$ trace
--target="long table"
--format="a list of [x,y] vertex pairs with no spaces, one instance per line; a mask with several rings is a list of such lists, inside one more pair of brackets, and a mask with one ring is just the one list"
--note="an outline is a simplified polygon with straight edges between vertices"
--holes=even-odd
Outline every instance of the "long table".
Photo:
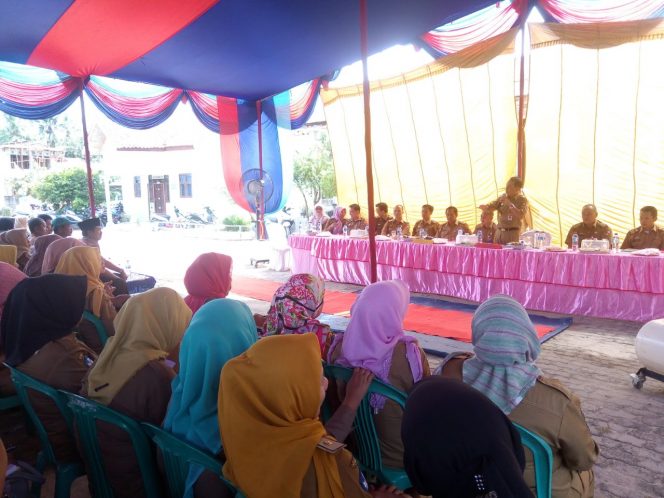
[[[558,313],[620,319],[643,322],[664,317],[664,255],[647,257],[628,254],[593,254],[573,252],[550,252],[539,250],[514,250],[390,241],[376,241],[378,280],[401,279],[414,292],[435,294],[479,302],[499,293],[510,295],[529,309]],[[292,235],[289,239],[292,255],[292,273],[312,273],[326,280],[363,285],[370,283],[369,244],[367,239],[353,239],[339,236],[323,237]]]

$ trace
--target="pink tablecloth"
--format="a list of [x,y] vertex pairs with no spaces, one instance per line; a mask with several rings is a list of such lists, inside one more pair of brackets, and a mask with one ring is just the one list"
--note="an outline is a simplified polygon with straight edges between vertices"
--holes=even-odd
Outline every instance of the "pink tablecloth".
[[[640,321],[664,317],[664,257],[643,257],[631,255],[563,253],[486,249],[444,245],[431,245],[378,241],[377,245],[378,279],[398,278],[407,283],[412,291],[444,295],[480,302],[496,293],[509,294],[530,309],[567,314],[575,314]],[[314,273],[328,280],[365,285],[369,284],[368,241],[338,237],[322,238],[302,236],[291,236],[290,241],[295,261],[297,252],[300,256],[300,266],[294,265],[294,270]]]

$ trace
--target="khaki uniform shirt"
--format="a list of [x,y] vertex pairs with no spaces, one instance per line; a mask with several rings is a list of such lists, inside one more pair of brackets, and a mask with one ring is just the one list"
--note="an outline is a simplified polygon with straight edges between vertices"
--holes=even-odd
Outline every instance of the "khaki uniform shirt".
[[451,240],[455,240],[459,229],[463,230],[464,234],[470,233],[470,227],[465,223],[456,221],[458,222],[456,224],[444,223],[439,229],[437,237],[446,239]]
[[366,220],[362,218],[359,219],[354,221],[351,219],[347,220],[347,226],[350,233],[350,230],[364,230],[368,227]]
[[646,230],[642,227],[640,227],[630,230],[625,238],[621,247],[623,249],[637,249],[656,248],[660,250],[664,250],[664,231],[656,224],[652,230]]
[[575,232],[579,237],[579,247],[582,241],[587,239],[606,240],[611,240],[612,236],[612,231],[608,225],[598,220],[597,219],[593,226],[589,227],[582,222],[574,225],[569,230],[565,243],[570,249],[572,246],[572,237]]
[[409,222],[405,221],[399,222],[391,218],[384,226],[382,231],[382,235],[390,236],[393,231],[396,231],[397,227],[401,227],[402,231],[402,235],[407,236],[405,235],[410,235],[410,229]]
[[430,220],[427,222],[423,220],[419,220],[414,226],[413,231],[413,236],[419,237],[419,233],[420,229],[425,229],[428,236],[432,237],[436,237],[437,234],[440,228],[440,224],[434,220]]
[[393,219],[390,215],[385,219],[381,219],[383,218],[377,217],[375,219],[375,234],[378,235],[382,234],[383,229],[386,223],[392,220]]
[[485,227],[480,223],[475,228],[473,234],[477,234],[480,229],[482,232],[482,240],[479,242],[486,243],[495,243],[495,237],[497,226],[494,222],[489,228]]
[[[523,220],[528,212],[528,202],[525,196],[519,195],[514,198],[510,198],[505,194],[503,194],[495,201],[486,206],[490,209],[498,212],[497,225],[498,229],[521,229]],[[510,204],[513,204],[518,209],[518,213],[511,211]]]

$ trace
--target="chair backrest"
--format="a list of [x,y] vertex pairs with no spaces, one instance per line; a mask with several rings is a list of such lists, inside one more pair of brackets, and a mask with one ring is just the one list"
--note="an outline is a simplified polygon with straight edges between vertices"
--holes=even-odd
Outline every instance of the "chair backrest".
[[234,485],[222,477],[222,463],[212,455],[197,448],[167,431],[159,427],[146,423],[141,423],[142,427],[159,449],[163,460],[171,498],[180,498],[184,495],[186,482],[190,465],[194,464],[212,472],[218,476],[235,496],[241,496],[237,491]]
[[105,327],[103,323],[99,318],[86,309],[83,313],[83,319],[91,323],[95,328],[97,332],[102,347],[105,345],[108,339],[108,335]]
[[[396,402],[403,410],[407,397],[405,393],[374,378],[365,397],[358,408],[355,420],[355,428],[358,445],[358,453],[357,458],[364,469],[375,473],[382,478],[391,472],[383,467],[380,444],[373,417],[373,410],[369,402],[372,394],[381,395],[390,400]],[[336,365],[325,365],[324,369],[326,377],[345,382],[350,380],[354,370]],[[405,477],[400,480],[404,482]]]
[[68,405],[73,413],[76,424],[76,428],[83,451],[89,478],[91,480],[95,498],[113,498],[114,494],[106,473],[97,432],[97,421],[104,422],[120,429],[126,433],[130,439],[137,458],[143,482],[145,493],[148,498],[158,498],[162,495],[159,485],[159,480],[149,440],[137,421],[127,416],[89,399],[70,393],[64,393],[68,401]]
[[56,459],[50,442],[48,438],[46,429],[34,409],[29,396],[28,390],[32,390],[50,398],[57,407],[65,421],[71,434],[73,434],[72,414],[67,405],[66,399],[60,391],[36,379],[21,372],[15,368],[7,365],[10,371],[12,381],[15,387],[18,396],[31,421],[35,428],[42,447],[43,456],[48,464],[56,465]]
[[522,444],[532,452],[534,461],[535,471],[537,498],[550,498],[551,494],[553,463],[553,456],[552,449],[546,441],[538,435],[515,423],[514,424],[521,436]]

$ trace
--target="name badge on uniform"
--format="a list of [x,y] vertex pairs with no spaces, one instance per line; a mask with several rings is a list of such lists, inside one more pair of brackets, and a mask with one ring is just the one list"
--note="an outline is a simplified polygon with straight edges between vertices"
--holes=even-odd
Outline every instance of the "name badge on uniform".
[[328,453],[335,454],[345,447],[345,444],[335,440],[335,439],[328,436],[324,436],[317,445],[318,448]]

